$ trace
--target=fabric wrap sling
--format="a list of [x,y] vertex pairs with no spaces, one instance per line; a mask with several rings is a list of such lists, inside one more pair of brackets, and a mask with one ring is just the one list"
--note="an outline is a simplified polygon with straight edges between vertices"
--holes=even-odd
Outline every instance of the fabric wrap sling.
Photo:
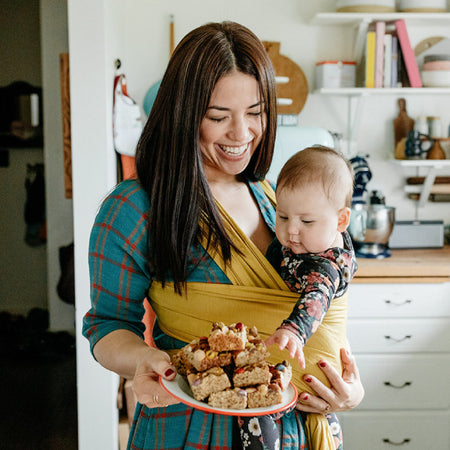
[[[175,293],[172,283],[166,283],[164,289],[160,282],[153,282],[149,290],[149,298],[158,320],[159,328],[168,335],[186,342],[210,334],[212,322],[220,321],[226,324],[241,322],[249,326],[256,326],[262,338],[267,339],[290,313],[298,299],[299,294],[291,292],[275,269],[247,236],[243,233],[224,209],[218,204],[226,229],[236,246],[241,252],[232,251],[232,266],[225,267],[219,254],[209,249],[209,254],[229,278],[232,284],[228,285],[213,283],[188,282],[186,290],[181,296]],[[302,371],[297,360],[290,359],[287,350],[280,351],[277,346],[270,347],[269,363],[277,363],[287,359],[291,364],[293,369],[293,382],[299,391],[314,393],[302,379],[304,373],[312,374],[329,387],[329,382],[317,365],[320,359],[325,359],[335,367],[338,373],[343,373],[338,349],[346,346],[346,337],[347,293],[343,296],[333,300],[329,309],[318,329],[308,341],[304,349],[307,371]],[[335,447],[331,431],[325,416],[318,414],[307,414],[305,431],[312,448],[327,450]],[[268,183],[264,182],[262,186],[269,199],[274,203],[274,192]],[[330,352],[329,342],[333,342],[334,352]]]

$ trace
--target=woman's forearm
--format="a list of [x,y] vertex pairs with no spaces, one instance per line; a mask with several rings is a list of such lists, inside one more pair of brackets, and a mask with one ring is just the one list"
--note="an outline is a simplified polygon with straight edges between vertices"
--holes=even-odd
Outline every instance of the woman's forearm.
[[133,379],[139,362],[143,359],[151,352],[155,350],[148,346],[139,336],[128,330],[116,330],[108,334],[98,341],[93,350],[94,355],[98,362],[104,367],[114,372],[127,379]]

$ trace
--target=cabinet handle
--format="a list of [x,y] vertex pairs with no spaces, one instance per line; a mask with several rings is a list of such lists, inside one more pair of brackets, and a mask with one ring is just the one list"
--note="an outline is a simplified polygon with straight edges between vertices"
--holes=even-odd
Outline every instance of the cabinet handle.
[[407,339],[413,338],[412,337],[412,335],[406,335],[402,338],[394,338],[390,336],[385,336],[384,335],[385,339],[391,340],[397,343],[399,343]]
[[406,301],[401,302],[397,302],[390,300],[385,300],[385,303],[388,304],[395,306],[402,306],[406,304],[412,303],[412,300],[408,299],[404,300]]
[[402,384],[404,385],[396,385],[388,381],[386,381],[385,380],[384,385],[398,389],[401,389],[411,385],[412,383],[411,381],[407,381]]
[[384,438],[383,441],[384,443],[388,443],[388,444],[396,446],[400,446],[406,444],[410,442],[410,439],[406,438],[401,442],[396,442],[389,440],[391,439]]

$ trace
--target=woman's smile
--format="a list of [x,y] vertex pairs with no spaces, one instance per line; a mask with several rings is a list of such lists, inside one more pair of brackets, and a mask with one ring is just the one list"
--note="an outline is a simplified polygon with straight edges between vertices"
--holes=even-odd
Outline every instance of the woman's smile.
[[246,169],[254,153],[261,141],[264,130],[266,118],[264,110],[264,106],[261,102],[257,80],[252,76],[236,71],[224,76],[217,82],[210,99],[207,111],[200,125],[200,144],[205,171],[208,179],[227,176],[236,177]]
[[220,149],[223,151],[228,155],[233,156],[241,156],[249,147],[249,143],[239,146],[219,145]]

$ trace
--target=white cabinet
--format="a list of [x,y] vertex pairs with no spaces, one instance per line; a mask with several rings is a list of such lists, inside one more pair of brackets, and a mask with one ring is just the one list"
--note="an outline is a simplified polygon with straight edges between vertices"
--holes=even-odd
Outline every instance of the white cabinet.
[[448,413],[444,413],[431,411],[422,413],[410,410],[407,414],[403,412],[392,412],[388,414],[384,412],[360,413],[345,423],[344,450],[385,450],[389,449],[416,450],[448,450],[450,446],[449,436],[448,432],[450,417]]
[[410,450],[446,450],[450,449],[450,283],[425,283],[399,284],[395,283],[353,284],[349,289],[349,304],[348,337],[359,367],[366,394],[361,404],[353,410],[340,415],[344,432],[344,450],[374,450],[398,447]]

